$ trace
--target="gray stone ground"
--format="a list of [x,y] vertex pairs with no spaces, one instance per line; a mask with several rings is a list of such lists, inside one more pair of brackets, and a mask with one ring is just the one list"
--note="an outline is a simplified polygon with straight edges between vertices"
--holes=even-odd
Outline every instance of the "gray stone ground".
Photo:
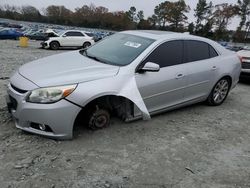
[[35,135],[28,134],[16,129],[7,112],[4,99],[6,84],[11,73],[21,65],[32,60],[64,51],[54,51],[38,49],[40,42],[31,42],[28,48],[18,48],[18,41],[10,41],[0,40],[0,184],[0,188],[11,187],[29,188],[40,187],[75,187],[119,188],[123,187],[148,188],[204,188],[208,187],[229,188],[250,188],[250,83],[240,83],[231,93],[223,105],[218,107],[210,107],[203,104],[199,104],[153,117],[151,121],[138,121],[130,123],[124,123],[118,120],[113,120],[110,127],[99,131],[93,132],[89,130],[79,130],[79,136],[71,141],[56,141]]

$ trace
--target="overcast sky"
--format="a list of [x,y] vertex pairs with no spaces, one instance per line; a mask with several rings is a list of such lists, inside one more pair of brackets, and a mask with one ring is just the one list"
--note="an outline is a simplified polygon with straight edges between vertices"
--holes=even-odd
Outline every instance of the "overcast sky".
[[[0,0],[0,5],[2,5],[7,4],[20,6],[25,5],[30,5],[34,6],[39,9],[41,9],[48,6],[49,5],[63,5],[67,8],[74,10],[74,8],[79,7],[80,7],[87,4],[88,5],[92,3],[96,5],[97,6],[102,6],[106,7],[110,10],[108,11],[128,10],[131,6],[135,6],[138,10],[143,10],[146,17],[153,15],[154,7],[160,3],[166,1],[164,0],[151,0],[153,1],[147,0],[10,0]],[[190,22],[194,21],[193,10],[196,6],[198,0],[186,0],[186,3],[190,6],[192,10],[188,15],[189,19],[189,23]],[[211,0],[214,4],[218,4],[227,2],[228,3],[235,3],[238,1],[236,0]],[[231,25],[230,24],[230,29],[235,29],[238,25],[238,19],[234,19]]]

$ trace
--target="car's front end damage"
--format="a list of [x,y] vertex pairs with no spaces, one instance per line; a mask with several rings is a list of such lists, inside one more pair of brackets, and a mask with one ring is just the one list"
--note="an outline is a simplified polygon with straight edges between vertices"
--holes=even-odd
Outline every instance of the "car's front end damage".
[[[143,113],[144,120],[150,118],[149,114],[136,85],[135,79],[126,70],[120,71],[120,66],[114,66],[101,63],[92,59],[86,58],[76,51],[52,56],[26,64],[18,69],[15,74],[11,77],[10,82],[8,86],[6,99],[9,111],[12,115],[15,122],[16,127],[20,129],[28,132],[37,134],[56,139],[69,139],[73,138],[73,133],[74,127],[81,119],[85,119],[93,108],[101,108],[105,107],[106,110],[124,120],[129,120],[134,118],[134,108],[137,106]],[[75,61],[68,63],[66,56],[70,56]]]
[[49,44],[47,39],[46,41],[41,42],[40,44],[42,48],[47,49],[49,48]]

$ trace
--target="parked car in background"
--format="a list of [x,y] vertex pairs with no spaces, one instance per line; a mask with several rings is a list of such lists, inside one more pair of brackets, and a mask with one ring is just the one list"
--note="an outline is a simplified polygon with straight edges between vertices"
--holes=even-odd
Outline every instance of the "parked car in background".
[[241,58],[242,64],[242,68],[240,77],[243,78],[250,78],[250,47],[244,47],[244,49],[237,52],[237,53]]
[[15,40],[19,39],[19,37],[23,36],[23,34],[13,29],[4,29],[0,31],[0,39],[15,39]]
[[243,46],[227,45],[229,46],[226,46],[226,49],[237,52],[243,49]]
[[53,37],[59,37],[58,31],[56,31],[52,29],[47,29],[45,32],[46,35],[47,33],[48,38]]
[[208,39],[185,34],[157,31],[124,31],[113,35],[102,40],[89,48],[60,54],[41,59],[24,65],[10,78],[7,100],[8,108],[14,118],[17,127],[25,131],[59,139],[72,139],[74,126],[78,124],[86,125],[93,129],[98,129],[106,127],[110,124],[110,118],[113,114],[126,121],[130,121],[143,117],[147,119],[150,115],[204,101],[213,106],[221,105],[227,97],[230,90],[234,88],[238,82],[241,69],[240,59],[237,54],[226,49],[217,43]]
[[94,33],[90,32],[86,32],[84,33],[90,37],[92,37],[95,42],[97,42],[102,39],[98,38],[98,36]]
[[43,41],[48,40],[48,34],[40,32],[35,32],[25,35],[27,37],[31,40],[38,40]]
[[79,47],[86,48],[94,44],[95,42],[93,38],[93,37],[87,35],[85,32],[77,30],[68,30],[66,31],[62,31],[59,33],[57,34],[60,36],[56,37],[51,37],[46,41],[42,42],[41,44],[43,48],[49,48],[53,50],[56,50],[60,48],[61,47]]

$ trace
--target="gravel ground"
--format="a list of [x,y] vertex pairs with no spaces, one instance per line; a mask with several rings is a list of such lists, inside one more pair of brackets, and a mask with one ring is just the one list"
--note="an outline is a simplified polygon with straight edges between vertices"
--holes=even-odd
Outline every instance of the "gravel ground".
[[18,41],[0,41],[0,175],[0,188],[21,187],[26,188],[33,187],[88,187],[107,188],[111,187],[162,188],[180,188],[184,187],[191,188],[211,187],[226,188],[250,188],[250,99],[250,83],[241,83],[233,90],[224,104],[218,107],[210,107],[203,104],[199,104],[153,117],[151,121],[137,121],[130,123],[124,123],[118,120],[113,120],[110,127],[99,131],[81,130],[78,137],[71,141],[57,141],[26,133],[16,129],[7,111],[4,99],[6,84],[11,73],[21,65],[32,60],[64,51],[54,51],[38,49],[39,42],[31,42],[28,48],[18,48]]

